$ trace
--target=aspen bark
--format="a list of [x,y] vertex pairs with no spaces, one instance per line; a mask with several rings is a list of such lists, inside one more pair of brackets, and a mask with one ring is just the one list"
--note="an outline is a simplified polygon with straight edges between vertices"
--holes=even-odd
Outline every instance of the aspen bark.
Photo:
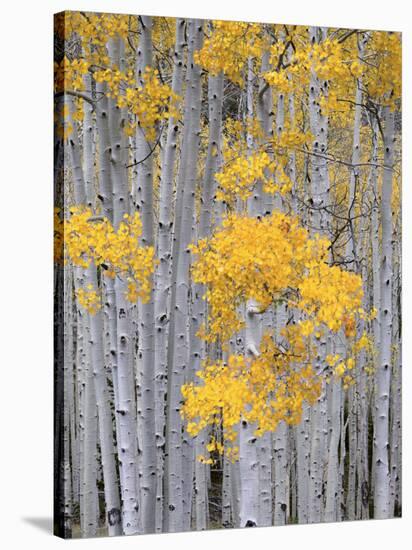
[[[95,315],[89,314],[91,357],[98,415],[100,444],[101,448],[104,483],[106,514],[109,535],[117,535],[121,533],[120,516],[120,505],[114,454],[113,435],[113,428],[107,390],[107,383],[104,365],[103,336],[103,321],[100,310]],[[71,157],[74,168],[73,173],[77,174],[74,179],[75,199],[78,204],[85,200],[85,188],[83,170],[80,158],[77,136],[74,130],[71,148]],[[98,289],[96,267],[92,264],[86,269],[84,281],[86,285],[91,284],[93,288]],[[79,277],[82,277],[79,270]]]
[[[120,501],[115,461],[115,451],[113,441],[113,427],[109,402],[106,373],[104,365],[103,334],[103,322],[102,311],[98,310],[95,314],[89,314],[91,358],[98,414],[99,432],[102,461],[106,510],[106,518],[109,536],[121,535],[120,508]],[[93,264],[89,266],[86,276],[86,284],[90,284],[97,289],[97,281],[96,268]]]
[[[93,372],[90,360],[90,351],[87,352],[87,361],[85,365],[84,382],[85,387],[84,406],[84,444],[83,467],[84,474],[83,481],[83,491],[84,499],[82,508],[84,513],[83,521],[82,534],[85,537],[92,537],[97,535],[97,526],[96,522],[98,506],[97,481],[97,430],[98,420],[97,415],[96,396],[93,377]],[[89,330],[88,326],[84,328],[88,338],[90,338]],[[88,321],[86,316],[84,322]]]
[[338,450],[340,439],[340,432],[341,410],[342,403],[341,380],[331,380],[331,401],[331,434],[329,442],[329,450],[327,476],[326,501],[324,520],[327,522],[333,522],[338,520],[339,501],[339,482],[338,478],[340,470],[339,465],[339,459]]
[[399,217],[395,220],[394,240],[393,247],[393,259],[394,271],[398,276],[394,279],[393,290],[394,318],[392,335],[393,341],[393,370],[391,396],[391,444],[390,451],[391,499],[391,516],[397,516],[402,508],[402,486],[401,482],[402,476],[402,358],[401,337],[402,329],[401,306],[401,243],[399,237],[400,225],[401,221]]
[[188,67],[186,79],[184,126],[182,141],[182,149],[176,196],[176,206],[172,252],[172,277],[170,322],[168,340],[168,375],[166,441],[166,471],[167,511],[166,523],[169,531],[174,532],[181,530],[183,526],[183,483],[182,460],[182,424],[179,411],[181,399],[180,388],[184,378],[184,371],[187,365],[188,351],[188,334],[187,330],[188,310],[188,294],[189,254],[187,249],[190,239],[190,231],[193,216],[197,158],[198,152],[201,99],[201,69],[193,61],[193,52],[201,47],[203,36],[203,22],[191,19],[188,24]]
[[[274,521],[275,525],[282,525],[287,523],[287,518],[289,514],[289,503],[287,497],[288,478],[289,470],[287,461],[288,451],[287,447],[288,437],[288,428],[285,422],[280,422],[274,434],[274,444],[273,449],[274,457],[274,475],[275,479],[274,494]],[[277,101],[276,124],[276,132],[279,138],[284,128],[285,114],[285,98],[283,93],[279,93]],[[280,331],[286,326],[287,316],[286,304],[280,304],[276,310],[276,329],[277,337],[280,341]],[[275,197],[275,205],[281,210],[285,210],[283,202],[280,196]]]
[[[155,517],[156,531],[161,533],[163,525],[164,496],[163,491],[164,468],[165,430],[165,402],[167,378],[167,342],[170,313],[171,257],[171,233],[173,225],[173,210],[172,206],[176,157],[178,143],[179,127],[177,120],[172,116],[168,123],[167,135],[162,164],[160,188],[159,222],[157,244],[159,263],[156,273],[155,304],[155,380],[156,398],[155,402],[156,426],[156,510]],[[184,36],[186,26],[184,19],[176,19],[175,44],[173,62],[172,89],[176,94],[180,95],[182,91]]]
[[[156,482],[155,382],[154,305],[154,293],[152,289],[148,302],[139,301],[139,346],[138,363],[141,370],[140,382],[141,386],[141,401],[139,408],[138,420],[141,424],[142,475],[141,487],[142,526],[145,533],[155,532]],[[154,246],[153,189],[153,157],[151,153],[152,145],[147,139],[138,120],[136,139],[137,159],[146,159],[137,166],[137,186],[141,193],[142,244],[146,246]],[[140,20],[141,24],[141,33],[138,52],[138,80],[148,66],[152,66],[152,17],[141,16]],[[149,282],[151,290],[153,286],[152,276]]]
[[111,153],[110,138],[108,116],[108,109],[107,88],[105,84],[96,82],[96,96],[98,100],[96,103],[96,124],[98,139],[99,154],[98,157],[98,169],[99,191],[98,198],[101,204],[104,215],[111,221],[113,221],[113,192],[111,176],[111,170],[110,157]]
[[[258,525],[259,517],[259,463],[257,453],[257,439],[254,433],[257,426],[249,424],[246,420],[242,419],[240,424],[239,443],[240,487],[240,527],[253,527]],[[253,300],[249,300],[246,307],[245,353],[250,358],[254,358],[259,354],[258,349],[261,337],[261,323],[255,310],[257,305]],[[248,119],[253,116],[253,89],[254,85],[253,60],[249,57],[248,62],[247,89],[247,101],[246,105]],[[257,218],[261,212],[261,193],[256,189],[248,201],[248,214]],[[253,138],[248,132],[247,139],[248,151],[252,151],[253,145]]]
[[[94,210],[95,206],[94,171],[95,137],[94,112],[93,105],[88,102],[83,102],[84,115],[83,128],[83,157],[86,204]],[[95,95],[94,90],[95,86],[89,73],[83,77],[86,92],[91,96]]]
[[275,525],[283,525],[287,523],[287,519],[289,515],[289,499],[287,498],[289,481],[289,467],[287,459],[288,455],[287,443],[288,441],[288,426],[283,420],[278,426],[274,435],[274,453],[275,475],[275,484],[274,488],[275,496],[274,521]]
[[310,420],[310,408],[307,403],[303,403],[302,418],[299,424],[295,429],[296,439],[297,480],[297,506],[298,520],[300,524],[308,523],[309,519],[309,486],[310,464],[310,440],[309,436]]
[[[260,437],[257,443],[257,456],[259,464],[259,500],[258,525],[272,525],[272,506],[273,502],[272,487],[272,460],[273,456],[272,441],[272,434],[266,433]],[[273,94],[271,89],[267,87],[263,79],[259,84],[258,95],[256,105],[257,117],[267,139],[270,140],[273,136]],[[268,215],[273,211],[274,201],[273,196],[258,189],[262,197],[261,211],[261,215]],[[263,314],[261,322],[262,328],[262,332],[272,330],[275,317],[271,308]],[[262,73],[270,69],[269,60],[269,52],[265,51],[262,55],[261,69]]]
[[[199,227],[197,239],[202,239],[210,235],[212,224],[212,215],[213,201],[216,185],[214,176],[217,168],[218,152],[220,148],[220,139],[222,119],[223,91],[223,73],[215,77],[209,75],[208,86],[209,124],[209,136],[204,178],[202,184]],[[191,363],[190,370],[194,373],[199,369],[206,356],[206,344],[196,335],[206,318],[206,307],[203,297],[205,290],[201,284],[195,282],[192,286],[192,313],[191,318],[190,359]],[[208,466],[197,461],[195,471],[196,525],[199,530],[206,529],[207,503],[207,494],[206,473]],[[196,438],[196,453],[202,455],[207,433],[206,429]]]
[[[328,117],[322,113],[319,102],[322,94],[327,95],[327,82],[320,82],[312,67],[309,92],[309,115],[311,131],[314,137],[311,160],[311,195],[310,202],[313,209],[311,217],[312,232],[328,236],[329,230],[328,217],[325,210],[329,200],[329,178],[327,161],[321,156],[327,151],[328,129]],[[326,390],[324,381],[321,395],[312,410],[311,419],[311,441],[310,464],[309,501],[309,522],[319,522],[322,518],[322,494],[324,459],[326,448]],[[323,335],[316,343],[317,351],[316,368],[319,369],[323,363],[326,356],[327,341]],[[322,41],[325,35],[325,29],[310,26],[309,33],[310,43],[314,45]]]
[[386,106],[384,114],[384,164],[382,186],[381,213],[382,235],[382,253],[380,278],[381,306],[379,311],[380,323],[380,336],[381,342],[380,363],[377,370],[375,433],[374,439],[375,453],[375,517],[379,519],[389,518],[390,512],[390,478],[388,449],[389,445],[389,410],[392,364],[392,319],[393,315],[392,302],[392,279],[393,275],[392,254],[392,208],[391,204],[394,154],[394,113]]
[[73,505],[71,476],[72,478],[70,454],[70,414],[73,383],[73,346],[71,326],[72,306],[72,294],[71,289],[72,285],[71,270],[66,269],[64,275],[64,350],[63,373],[63,459],[61,464],[63,483],[63,505],[62,509],[64,533],[65,538],[71,538],[72,534],[72,521]]

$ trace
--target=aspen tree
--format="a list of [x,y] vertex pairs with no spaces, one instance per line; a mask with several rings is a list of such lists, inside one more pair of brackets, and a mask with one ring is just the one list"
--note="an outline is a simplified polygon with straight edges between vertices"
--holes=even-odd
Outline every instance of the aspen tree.
[[[162,165],[160,188],[159,221],[157,243],[159,263],[156,273],[155,304],[155,371],[156,397],[155,403],[156,421],[156,445],[157,453],[156,472],[156,531],[161,533],[163,525],[164,494],[163,489],[164,468],[165,428],[165,403],[167,376],[167,342],[170,312],[171,258],[171,248],[172,244],[171,233],[173,226],[173,211],[172,202],[176,159],[178,143],[179,129],[178,121],[175,117],[171,117],[168,122],[167,135]],[[172,91],[178,95],[182,93],[184,38],[186,24],[184,19],[176,19],[175,42],[173,60]]]
[[[212,212],[216,183],[214,176],[217,169],[218,152],[220,147],[223,95],[223,72],[217,76],[209,76],[208,83],[209,127],[208,146],[205,164],[205,172],[202,184],[198,238],[204,238],[210,235],[212,224]],[[196,283],[192,285],[192,309],[191,322],[193,335],[190,340],[190,368],[193,373],[198,371],[202,363],[206,358],[206,349],[205,342],[196,335],[205,321],[206,313],[206,306],[203,298],[204,294],[203,285]],[[209,465],[196,461],[195,466],[195,488],[196,510],[196,521],[197,529],[202,530],[206,529],[207,503],[207,491],[206,472]],[[205,445],[206,437],[203,432],[196,440],[196,455],[202,454]]]
[[[97,536],[97,527],[96,522],[98,506],[97,481],[97,415],[96,396],[93,379],[93,374],[90,359],[90,354],[88,353],[84,366],[85,367],[84,378],[85,393],[84,398],[84,466],[83,491],[84,499],[82,509],[84,512],[82,534],[85,537]],[[88,340],[91,336],[87,334]],[[88,327],[83,329],[88,331]]]
[[[119,512],[120,506],[114,455],[114,447],[112,435],[113,430],[107,390],[107,382],[104,368],[103,345],[103,321],[99,310],[96,315],[89,315],[91,358],[98,413],[100,444],[101,444],[105,494],[106,514],[106,519],[110,536],[120,534]],[[74,184],[76,205],[84,203],[85,197],[84,173],[80,159],[77,129],[74,129],[71,141],[71,157],[75,175]],[[84,283],[96,289],[97,285],[96,266],[90,265],[85,272]]]
[[167,529],[172,532],[181,530],[183,526],[183,483],[182,460],[182,424],[180,416],[180,387],[184,379],[184,370],[187,366],[188,348],[187,320],[188,316],[188,298],[189,256],[187,248],[189,244],[194,205],[194,189],[196,177],[196,167],[198,148],[201,99],[201,69],[193,60],[194,51],[200,49],[203,37],[203,22],[191,19],[188,23],[188,61],[187,66],[184,122],[184,127],[181,145],[182,149],[180,162],[176,196],[177,205],[175,213],[174,230],[174,237],[172,249],[172,277],[168,355],[167,421],[166,428],[166,462],[165,467],[167,499],[166,518]]
[[[321,82],[314,69],[311,67],[311,73],[309,95],[309,112],[311,131],[313,135],[313,154],[311,158],[311,197],[310,201],[313,206],[312,221],[313,231],[328,236],[329,229],[325,207],[328,203],[329,197],[329,182],[327,161],[321,156],[327,151],[328,127],[328,118],[322,111],[320,104],[321,94],[326,95],[328,82]],[[311,439],[310,462],[309,503],[309,522],[321,522],[322,508],[322,486],[325,444],[326,440],[326,388],[324,387],[318,402],[311,412]],[[310,27],[309,32],[309,37],[312,48],[323,41],[327,33],[325,28]],[[319,368],[326,355],[326,339],[322,337],[317,341],[318,353],[317,359]]]
[[[139,304],[139,360],[141,371],[140,383],[141,389],[140,418],[137,420],[142,422],[141,436],[142,464],[141,493],[142,521],[142,527],[145,533],[155,532],[156,467],[155,418],[155,382],[154,301],[154,291],[150,298],[147,302]],[[152,146],[138,120],[136,138],[136,149],[138,159],[143,159],[137,167],[137,187],[141,190],[142,244],[149,246],[154,245],[153,192],[153,157],[150,153]],[[141,32],[137,57],[138,81],[148,67],[152,65],[152,18],[141,16],[140,21],[140,28]],[[153,287],[153,279],[148,283]]]
[[[272,439],[271,434],[265,434],[258,440],[259,480],[259,525],[272,525]],[[272,90],[267,87],[263,79],[259,83],[259,88],[257,100],[257,115],[262,129],[266,135],[269,141],[273,135],[273,97]],[[272,212],[274,200],[272,195],[268,193],[262,193],[262,215],[268,215]],[[274,316],[272,311],[267,311],[263,314],[262,325],[262,331],[270,330],[274,320]],[[269,52],[265,50],[262,54],[261,72],[263,73],[269,69]],[[284,429],[280,426],[277,431]]]
[[[259,515],[259,465],[257,451],[256,437],[254,433],[256,427],[252,425],[246,420],[242,419],[240,424],[239,443],[240,483],[241,490],[240,495],[240,527],[253,527],[258,525]],[[259,355],[259,347],[261,335],[261,324],[258,314],[258,305],[252,300],[246,304],[245,354],[250,357],[255,357]],[[253,59],[249,57],[248,62],[246,98],[246,113],[248,122],[253,116],[254,82],[253,67]],[[257,190],[248,200],[248,212],[250,216],[256,217],[261,215],[261,196]],[[253,150],[253,138],[249,132],[247,138],[248,153],[251,154]]]
[[[281,422],[274,433],[273,457],[274,463],[274,521],[275,525],[281,525],[287,523],[287,519],[289,512],[289,503],[287,497],[287,487],[289,482],[288,475],[289,471],[287,462],[288,450],[288,428],[285,422]],[[276,122],[276,133],[280,138],[284,128],[285,116],[285,98],[284,93],[280,92],[277,99]],[[287,319],[287,312],[285,304],[280,304],[276,310],[276,323],[278,330],[277,338],[281,338],[280,332],[281,328],[285,326]],[[278,194],[275,198],[275,204],[278,209],[285,210],[282,199]]]
[[[99,426],[99,431],[103,470],[106,507],[106,520],[108,524],[109,535],[116,535],[120,534],[119,512],[120,508],[120,502],[117,481],[117,476],[115,464],[115,453],[113,441],[113,429],[107,387],[106,373],[104,367],[103,336],[103,322],[102,311],[100,310],[93,314],[89,314],[90,338],[91,354],[90,355],[95,387]],[[92,285],[93,288],[97,288],[96,267],[92,265],[87,270],[85,279],[86,285]]]
[[382,232],[382,254],[380,274],[380,293],[381,297],[380,324],[380,337],[381,343],[380,362],[377,372],[375,427],[374,443],[375,447],[375,517],[379,519],[388,518],[390,513],[390,478],[388,445],[389,447],[389,411],[392,362],[392,324],[393,320],[392,297],[392,280],[393,274],[392,255],[392,205],[391,207],[394,156],[394,113],[389,107],[385,107],[384,114],[384,134],[383,138],[384,156],[384,165],[382,183],[381,214]]

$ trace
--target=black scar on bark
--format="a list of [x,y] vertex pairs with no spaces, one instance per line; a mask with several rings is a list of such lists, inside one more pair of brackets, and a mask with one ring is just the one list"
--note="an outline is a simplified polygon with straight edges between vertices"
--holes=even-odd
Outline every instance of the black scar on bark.
[[367,481],[363,481],[361,486],[362,504],[365,507],[367,507],[369,503],[369,488],[368,483]]
[[256,523],[255,522],[251,520],[247,520],[246,525],[245,523],[245,527],[256,527]]
[[117,508],[112,508],[112,509],[108,511],[108,522],[111,527],[120,523],[121,516],[120,515],[120,510]]

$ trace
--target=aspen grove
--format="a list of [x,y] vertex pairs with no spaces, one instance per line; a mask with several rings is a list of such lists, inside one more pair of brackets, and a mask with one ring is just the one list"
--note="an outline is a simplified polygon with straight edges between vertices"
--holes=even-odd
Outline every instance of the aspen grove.
[[395,32],[63,11],[55,16],[55,207],[54,211],[55,317],[55,534],[66,538],[139,534],[397,517],[402,511],[401,377],[401,35]]

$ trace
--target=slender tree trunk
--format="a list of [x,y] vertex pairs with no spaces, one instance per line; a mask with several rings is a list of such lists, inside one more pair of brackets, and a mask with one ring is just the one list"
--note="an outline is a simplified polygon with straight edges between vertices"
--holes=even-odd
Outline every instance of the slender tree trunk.
[[310,461],[310,441],[309,437],[310,417],[310,406],[304,401],[302,408],[302,418],[299,424],[295,429],[296,439],[297,481],[297,506],[298,520],[299,524],[309,523],[309,483]]
[[71,446],[70,435],[70,410],[72,406],[73,374],[73,345],[72,322],[72,273],[70,268],[64,269],[64,292],[61,298],[64,302],[64,350],[63,373],[63,456],[62,465],[63,491],[64,497],[63,501],[64,533],[64,538],[71,538],[72,534],[72,517],[73,509],[72,488],[71,477],[72,479],[70,451]]
[[401,240],[399,237],[401,229],[401,221],[400,216],[395,218],[395,225],[393,243],[393,263],[395,275],[393,286],[393,299],[394,313],[392,337],[393,339],[393,370],[391,396],[391,438],[390,461],[391,483],[391,516],[399,516],[403,505],[401,501],[402,487],[401,481],[402,473],[402,367],[401,333],[402,329],[401,306]]
[[[309,114],[311,131],[314,137],[311,161],[311,196],[310,200],[313,210],[310,219],[313,232],[328,236],[329,230],[328,217],[324,208],[329,203],[329,178],[327,161],[319,156],[327,152],[328,134],[328,117],[321,113],[320,100],[322,95],[327,96],[327,82],[320,82],[312,67],[309,94]],[[320,522],[322,518],[323,492],[323,481],[324,459],[326,452],[326,420],[327,408],[325,383],[323,383],[321,395],[312,410],[311,419],[311,438],[309,500],[309,519],[311,523]],[[316,368],[320,369],[324,363],[327,345],[326,338],[322,335],[315,344],[317,348]],[[313,46],[325,37],[325,29],[320,29],[312,26],[309,30],[310,41]]]
[[[173,223],[173,209],[172,205],[177,146],[178,146],[179,126],[176,119],[172,116],[168,123],[167,135],[162,164],[160,190],[159,223],[157,245],[159,263],[156,274],[155,305],[155,385],[156,397],[155,401],[156,425],[156,502],[155,523],[157,532],[162,532],[164,499],[163,490],[164,473],[165,425],[165,405],[167,374],[167,341],[170,313],[171,257],[171,234]],[[173,74],[172,79],[172,89],[176,94],[180,95],[182,91],[183,57],[185,25],[185,19],[176,19],[176,31]]]
[[[216,186],[215,175],[217,167],[218,153],[220,149],[220,139],[222,119],[223,89],[223,74],[216,76],[209,76],[208,87],[209,119],[209,136],[204,178],[202,184],[202,189],[198,238],[202,239],[210,235],[212,223],[212,211]],[[190,370],[194,373],[200,368],[201,364],[206,358],[206,343],[196,335],[206,318],[206,305],[203,299],[204,291],[203,285],[195,282],[192,286],[192,303],[190,350],[190,359],[191,363]],[[197,529],[201,530],[206,529],[206,522],[208,501],[207,495],[206,472],[209,466],[196,461],[195,476],[196,489],[195,493],[196,503],[196,521]],[[207,437],[207,429],[196,438],[196,454],[203,454],[205,442]]]
[[[100,444],[101,448],[104,483],[105,501],[109,535],[117,535],[121,533],[120,514],[120,508],[114,452],[113,437],[113,427],[108,396],[106,375],[104,365],[103,334],[103,320],[100,310],[96,315],[89,314],[91,361],[93,368],[94,381],[98,414]],[[75,176],[74,181],[74,193],[76,204],[83,204],[85,200],[85,188],[83,170],[81,162],[77,137],[77,132],[73,131],[71,147],[72,172]],[[93,288],[98,289],[96,268],[92,263],[85,273],[85,285],[91,284]],[[77,278],[78,284],[82,278],[80,269]]]
[[[289,481],[288,477],[289,471],[287,460],[288,454],[288,449],[287,445],[288,439],[288,428],[285,422],[280,422],[274,434],[274,468],[275,484],[274,491],[275,495],[274,504],[274,519],[275,525],[282,525],[286,524],[289,513],[289,503],[287,498],[288,488],[287,486]],[[283,131],[285,119],[285,97],[283,93],[279,93],[277,101],[276,124],[276,132],[279,137]],[[287,318],[287,310],[285,304],[280,304],[276,310],[276,328],[277,338],[281,340],[280,331],[286,326]],[[284,206],[281,196],[276,196],[275,203],[277,208],[284,211]]]
[[[82,535],[85,537],[93,537],[97,535],[97,527],[96,520],[98,513],[97,472],[97,430],[98,422],[93,370],[90,360],[90,352],[88,349],[84,377],[85,394],[84,397],[84,452],[82,464],[83,476],[83,493],[84,497],[82,509],[84,514],[83,518]],[[90,339],[89,327],[85,325],[84,329],[88,339]],[[88,316],[83,317],[83,324],[88,324]]]
[[[95,169],[94,165],[95,139],[94,110],[92,104],[85,101],[83,107],[84,111],[83,132],[83,155],[84,175],[86,203],[93,211],[95,207],[95,194],[94,181]],[[86,92],[91,96],[95,95],[94,91],[95,85],[90,74],[86,74],[83,79]]]
[[[368,375],[366,370],[367,364],[367,354],[366,350],[361,350],[357,356],[356,373],[357,409],[358,437],[357,460],[357,492],[356,519],[369,519],[369,451],[368,447],[369,427],[369,398],[370,394],[368,384]],[[364,222],[359,224],[359,234],[358,242],[362,242],[359,252],[359,257],[363,257],[367,255],[369,244],[369,233],[367,230],[367,224],[369,220],[365,217]],[[363,303],[363,307],[365,311],[371,311],[370,296],[368,285],[368,264],[363,264],[362,268],[363,292],[364,290]],[[367,328],[365,321],[361,320],[358,327],[357,334],[360,338]]]
[[[154,292],[152,289],[150,298],[146,303],[139,301],[139,344],[138,363],[140,372],[141,398],[139,409],[138,421],[141,425],[142,475],[141,486],[142,525],[144,533],[151,533],[155,531],[156,487],[156,461],[155,398],[155,357],[154,334]],[[148,141],[142,128],[138,122],[136,137],[136,147],[138,159],[146,159],[138,165],[137,174],[137,187],[141,191],[142,245],[147,246],[154,246],[153,192],[153,165],[152,144]],[[141,33],[138,51],[138,80],[141,78],[146,68],[152,66],[152,17],[140,16]],[[149,282],[151,290],[153,286],[152,276]]]
[[392,279],[393,275],[392,256],[392,189],[394,153],[394,114],[389,108],[385,108],[384,117],[384,163],[382,187],[381,215],[382,231],[382,251],[380,287],[381,293],[381,308],[379,312],[380,320],[381,347],[380,362],[377,373],[377,380],[375,442],[375,517],[379,519],[389,518],[390,514],[390,492],[389,449],[389,411],[392,365],[392,318],[393,314],[392,299]]
[[[104,361],[103,336],[103,318],[102,311],[98,310],[95,314],[89,314],[91,358],[97,406],[102,466],[103,470],[104,489],[106,508],[106,518],[109,536],[115,536],[121,534],[120,505],[113,438],[113,425],[111,415]],[[96,267],[92,264],[86,271],[86,284],[91,284],[94,288],[98,288],[97,281]]]
[[[371,121],[372,139],[372,149],[371,156],[372,164],[369,174],[369,184],[373,193],[371,219],[371,234],[370,232],[372,259],[372,273],[373,285],[372,289],[373,299],[373,305],[378,313],[372,321],[372,327],[374,346],[374,364],[380,365],[381,335],[380,322],[381,300],[380,275],[381,266],[380,251],[380,200],[381,196],[379,188],[378,175],[378,148],[379,142],[377,118],[373,117]],[[371,494],[374,494],[376,460],[376,446],[373,444],[372,453],[372,458],[370,482],[371,482],[370,490]],[[374,432],[373,437],[375,440],[376,426],[376,397],[377,375],[375,375],[375,382],[373,390],[373,398],[375,402],[371,409],[371,414]]]
[[167,419],[166,434],[166,467],[167,513],[166,524],[169,532],[180,531],[183,527],[183,483],[182,460],[182,422],[180,417],[181,389],[188,356],[188,334],[187,330],[188,312],[189,253],[187,249],[189,242],[194,209],[194,201],[197,166],[201,101],[201,69],[193,61],[194,51],[200,48],[203,40],[203,25],[201,21],[190,20],[188,24],[188,68],[186,82],[184,125],[180,166],[177,189],[173,247],[172,252],[172,278],[168,357]]
[[109,127],[108,117],[109,115],[108,106],[107,91],[105,83],[96,83],[96,96],[99,100],[96,103],[96,125],[97,129],[99,153],[98,160],[98,169],[99,191],[98,198],[101,204],[104,215],[112,222],[113,220],[113,192],[111,176],[111,151]]
[[[240,424],[239,444],[240,474],[240,527],[253,527],[258,525],[259,515],[259,465],[257,453],[257,439],[254,433],[257,427],[250,424],[243,418]],[[258,349],[261,337],[261,324],[256,309],[257,304],[250,300],[246,307],[245,354],[251,358],[258,356]],[[254,84],[253,65],[253,60],[249,57],[248,64],[247,93],[247,116],[250,120],[253,115],[253,88]],[[259,216],[261,211],[261,197],[258,189],[253,194],[248,201],[248,212],[250,216]],[[251,152],[253,147],[252,135],[248,134],[247,139],[248,151]]]

